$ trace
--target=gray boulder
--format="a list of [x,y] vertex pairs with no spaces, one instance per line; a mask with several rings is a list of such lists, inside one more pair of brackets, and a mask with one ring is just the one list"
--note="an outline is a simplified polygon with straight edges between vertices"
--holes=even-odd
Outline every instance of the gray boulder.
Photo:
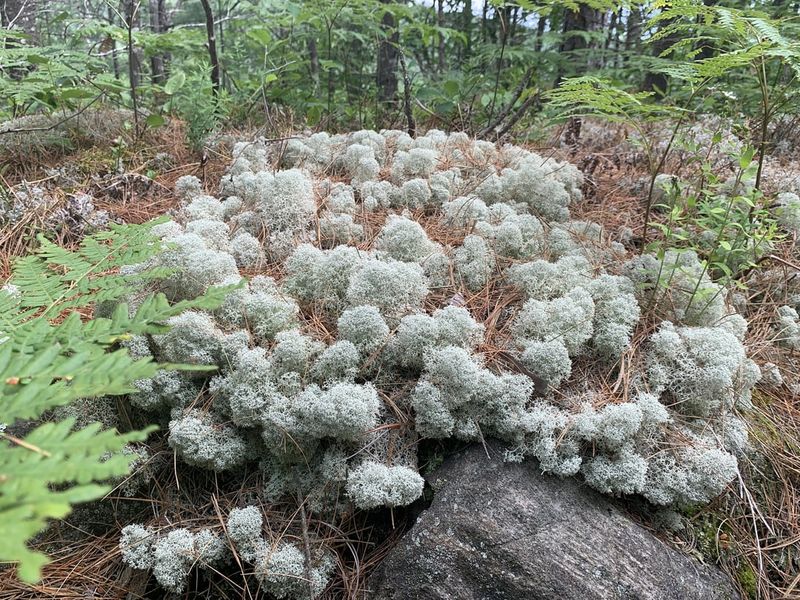
[[637,599],[646,600],[739,599],[739,594],[721,570],[703,564],[671,548],[629,518],[611,501],[573,478],[561,479],[541,474],[534,461],[521,464],[503,463],[501,446],[490,444],[486,451],[478,445],[450,458],[429,478],[435,491],[434,501],[369,579],[371,599],[544,600]]

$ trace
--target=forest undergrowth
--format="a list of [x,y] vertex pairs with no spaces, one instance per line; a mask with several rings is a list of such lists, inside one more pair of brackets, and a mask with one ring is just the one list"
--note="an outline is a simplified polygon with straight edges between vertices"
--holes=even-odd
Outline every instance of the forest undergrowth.
[[[765,371],[781,373],[783,377],[765,376],[753,392],[753,406],[747,420],[753,459],[739,460],[739,475],[725,493],[707,505],[683,514],[680,527],[658,527],[654,523],[663,517],[636,500],[622,501],[633,517],[684,552],[723,566],[749,597],[788,598],[800,596],[800,426],[800,355],[775,340],[775,312],[787,303],[787,289],[800,287],[796,233],[775,240],[755,264],[730,277],[749,325],[745,342],[749,356]],[[134,142],[121,133],[106,147],[91,145],[68,153],[43,151],[33,160],[10,163],[1,176],[5,190],[30,192],[37,188],[49,199],[0,235],[0,281],[7,279],[14,259],[29,252],[32,234],[50,228],[57,242],[70,248],[79,241],[87,218],[102,210],[110,221],[140,223],[181,208],[174,182],[184,175],[198,176],[206,193],[215,193],[230,162],[233,140],[250,139],[264,131],[238,130],[215,136],[200,152],[189,149],[182,122],[175,120]],[[117,522],[111,530],[91,529],[93,505],[77,509],[74,518],[49,528],[34,544],[52,556],[40,583],[30,586],[17,581],[12,570],[0,570],[0,599],[155,597],[148,573],[124,565],[119,547],[119,529],[147,514],[177,516],[182,524],[206,525],[207,514],[217,515],[215,526],[225,523],[228,508],[251,496],[246,479],[234,493],[219,473],[175,467],[172,450],[164,444],[139,469],[152,478],[148,497],[125,497],[118,487],[100,502],[111,507]],[[643,243],[642,212],[649,169],[627,128],[584,119],[582,134],[569,133],[570,124],[549,129],[536,143],[523,145],[543,156],[572,162],[584,172],[583,200],[570,208],[574,220],[598,222],[612,239],[621,241],[630,255],[640,252]],[[274,530],[276,524],[303,521],[303,530],[341,550],[342,563],[326,593],[331,597],[358,597],[371,570],[411,523],[425,500],[393,510],[384,521],[359,512],[339,518],[335,526],[311,515],[300,515],[294,502],[260,507]],[[200,596],[256,598],[258,591],[246,577],[236,579],[220,572],[203,572],[190,585]],[[770,194],[771,175],[796,179],[795,189],[800,188],[800,163],[775,156],[766,168],[765,193]],[[674,212],[670,208],[655,212],[652,220],[665,226],[649,228],[648,244],[672,241]],[[428,442],[420,454],[422,471],[434,467],[445,453],[459,447],[459,442]],[[687,181],[710,173],[678,156],[662,169]],[[739,165],[723,152],[707,161],[720,181],[736,176]],[[475,296],[464,300],[473,315],[488,315],[498,308],[497,299]],[[633,375],[622,364],[617,379],[590,383],[613,396]],[[288,123],[266,136],[276,145],[298,135]],[[91,196],[91,210],[68,204],[82,193]],[[598,373],[576,362],[573,374],[596,378]],[[434,241],[448,237],[432,222],[427,234]],[[698,234],[692,222],[679,242]],[[631,339],[632,353],[647,339],[643,336]],[[108,517],[98,512],[98,524]]]

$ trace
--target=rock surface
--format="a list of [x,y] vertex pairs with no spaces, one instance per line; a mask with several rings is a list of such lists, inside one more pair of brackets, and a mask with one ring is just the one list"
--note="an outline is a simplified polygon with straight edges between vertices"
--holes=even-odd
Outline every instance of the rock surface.
[[370,599],[546,600],[633,599],[649,600],[738,599],[734,586],[720,570],[703,564],[671,548],[629,518],[609,500],[574,479],[561,479],[541,474],[535,463],[511,464],[502,462],[502,447],[489,444],[490,459],[482,447],[473,447],[448,459],[430,478],[435,494],[432,505],[390,553],[370,580]]

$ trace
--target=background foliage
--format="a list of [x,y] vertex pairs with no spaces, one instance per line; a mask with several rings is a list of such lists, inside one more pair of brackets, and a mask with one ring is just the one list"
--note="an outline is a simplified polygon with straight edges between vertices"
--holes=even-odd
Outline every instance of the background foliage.
[[622,90],[648,92],[668,105],[765,120],[796,111],[798,62],[797,5],[789,2],[751,2],[699,3],[692,0],[631,2],[599,0],[588,2],[473,1],[389,2],[384,0],[288,1],[217,0],[208,4],[219,74],[212,74],[206,14],[201,1],[168,0],[101,2],[4,0],[0,81],[0,117],[16,117],[30,113],[77,110],[98,102],[143,110],[143,124],[159,125],[168,113],[189,117],[196,142],[224,121],[273,123],[277,119],[289,119],[295,125],[328,129],[390,126],[405,122],[402,105],[404,80],[410,82],[410,107],[417,118],[430,118],[438,127],[485,134],[555,114],[543,94],[573,77],[591,74]]

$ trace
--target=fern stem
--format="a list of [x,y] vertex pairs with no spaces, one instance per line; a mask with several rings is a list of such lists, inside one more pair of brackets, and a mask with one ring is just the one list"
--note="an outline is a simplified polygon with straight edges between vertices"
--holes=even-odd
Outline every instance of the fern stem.
[[38,446],[32,444],[5,432],[0,432],[0,435],[4,438],[19,446],[27,449],[46,457],[50,457],[51,453],[38,447]]

